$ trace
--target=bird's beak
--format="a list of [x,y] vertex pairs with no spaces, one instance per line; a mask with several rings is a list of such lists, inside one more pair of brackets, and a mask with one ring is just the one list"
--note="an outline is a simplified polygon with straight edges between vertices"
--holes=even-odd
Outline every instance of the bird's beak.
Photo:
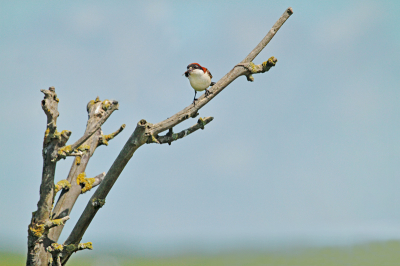
[[183,75],[185,75],[187,78],[189,75],[191,71],[192,73],[192,69],[188,69]]

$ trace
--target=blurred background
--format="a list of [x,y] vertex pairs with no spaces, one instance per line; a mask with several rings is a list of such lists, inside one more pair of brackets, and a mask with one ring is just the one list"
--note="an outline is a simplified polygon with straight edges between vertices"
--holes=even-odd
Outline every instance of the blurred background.
[[[0,182],[0,254],[6,262],[13,253],[20,261],[25,262],[28,223],[38,201],[42,167],[41,151],[46,119],[40,105],[43,95],[39,90],[54,86],[60,100],[58,130],[72,130],[71,144],[84,133],[87,119],[86,106],[91,99],[117,99],[120,107],[103,126],[103,132],[108,135],[125,122],[126,129],[107,146],[98,147],[85,172],[91,177],[107,171],[141,118],[156,124],[191,104],[194,92],[183,74],[188,63],[197,62],[209,69],[217,81],[237,64],[256,46],[286,9],[291,6],[295,12],[253,63],[259,64],[274,55],[279,61],[268,73],[255,75],[253,84],[241,76],[199,112],[201,117],[213,116],[215,120],[204,129],[170,145],[145,145],[138,150],[124,170],[88,229],[82,241],[93,241],[94,251],[80,251],[73,263],[87,259],[86,265],[123,265],[122,256],[149,259],[193,257],[205,258],[254,253],[270,256],[297,258],[299,250],[319,250],[309,258],[321,256],[327,260],[345,259],[342,252],[355,262],[360,250],[369,256],[393,259],[400,249],[399,175],[400,145],[399,65],[400,56],[400,1],[220,1],[8,1],[0,3],[0,74],[2,98],[0,156],[1,177]],[[92,195],[91,191],[79,197],[59,241],[65,240]],[[57,163],[56,181],[66,178],[73,159],[68,158]],[[175,133],[196,123],[197,118],[186,121],[174,129]],[[300,259],[294,261],[283,265],[299,265]],[[236,265],[221,262],[214,265]],[[197,265],[193,261],[181,265]],[[326,247],[332,252],[325,256]]]

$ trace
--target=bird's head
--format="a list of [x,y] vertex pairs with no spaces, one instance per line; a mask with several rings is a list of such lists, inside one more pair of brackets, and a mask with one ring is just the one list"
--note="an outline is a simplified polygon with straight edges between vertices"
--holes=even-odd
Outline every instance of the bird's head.
[[192,63],[187,66],[187,71],[183,74],[187,77],[189,77],[190,74],[195,73],[200,73],[202,74],[207,72],[207,69],[201,66],[200,64],[196,63]]

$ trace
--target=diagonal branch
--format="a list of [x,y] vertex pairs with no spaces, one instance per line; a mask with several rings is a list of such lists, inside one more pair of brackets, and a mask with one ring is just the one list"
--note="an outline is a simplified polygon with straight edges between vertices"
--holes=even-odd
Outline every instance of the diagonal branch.
[[[138,123],[135,130],[128,140],[116,159],[103,180],[89,201],[84,211],[64,244],[66,245],[79,243],[89,225],[93,219],[100,207],[104,205],[106,197],[126,165],[138,148],[153,138],[157,139],[158,134],[175,126],[190,117],[195,117],[200,109],[210,101],[239,76],[244,75],[249,75],[269,70],[272,65],[267,67],[268,62],[261,65],[264,71],[251,71],[245,66],[235,67],[215,84],[210,90],[211,94],[206,98],[204,94],[199,98],[195,105],[191,105],[167,119],[154,125],[143,119]],[[272,38],[276,32],[290,16],[293,12],[291,8],[288,8],[278,21],[274,25],[272,29],[267,35],[245,59],[240,63],[250,63],[268,43]],[[167,136],[158,137],[158,142],[168,143],[171,139],[167,132]],[[63,265],[68,261],[69,256],[62,258]],[[275,64],[277,60],[271,59]],[[172,136],[172,131],[169,132]]]
[[[94,193],[71,233],[64,244],[66,245],[79,243],[82,238],[84,233],[100,207],[104,205],[105,199],[114,184],[124,168],[137,149],[144,144],[145,144],[150,134],[148,129],[152,126],[143,119],[139,121],[135,130],[124,146],[120,153],[114,162],[101,183]],[[69,257],[63,257],[63,264],[65,264]]]
[[[174,115],[165,120],[154,125],[152,129],[152,134],[155,135],[166,130],[175,126],[190,117],[194,117],[200,109],[210,101],[239,76],[249,74],[249,70],[246,68],[240,67],[235,67],[222,78],[208,91],[212,94],[206,97],[204,94],[196,101],[196,105],[192,104],[182,110]],[[241,63],[247,63],[252,61],[264,48],[275,35],[276,33],[284,23],[293,13],[292,8],[288,8],[274,25],[267,35],[263,39]]]
[[81,190],[81,194],[82,194],[90,190],[94,187],[98,186],[103,180],[106,174],[105,172],[102,173],[92,178],[86,178],[86,176],[85,172],[83,172],[77,176],[77,184],[81,185],[82,189]]
[[278,20],[273,26],[266,36],[262,39],[262,40],[249,54],[241,63],[244,63],[253,61],[258,54],[262,51],[275,35],[277,32],[286,21],[293,13],[293,8],[289,7]]
[[112,133],[108,135],[101,135],[101,139],[100,137],[99,140],[98,146],[103,145],[109,146],[108,145],[108,141],[114,138],[120,133],[121,133],[126,126],[124,123],[119,129]]
[[110,101],[106,100],[101,103],[102,104],[97,106],[93,114],[101,117],[96,123],[87,128],[83,136],[74,143],[74,144],[62,147],[58,152],[58,156],[52,160],[59,160],[68,156],[72,153],[76,152],[77,149],[97,131],[105,122],[114,111],[118,110],[119,104],[118,106],[118,101]]
[[199,118],[197,124],[194,125],[178,133],[173,133],[172,131],[172,127],[170,130],[167,134],[163,136],[159,136],[157,139],[159,144],[163,144],[168,143],[170,146],[172,142],[187,136],[192,133],[198,130],[199,129],[204,129],[204,126],[211,122],[214,118],[212,117],[207,117],[205,118]]
[[118,110],[118,108],[119,106],[117,101],[113,101],[110,106],[100,120],[95,124],[88,130],[86,130],[84,135],[73,144],[71,146],[72,150],[76,149],[77,148],[81,145],[91,136],[102,126],[112,113],[113,111]]
[[[61,218],[71,213],[77,199],[82,192],[82,187],[77,181],[77,177],[81,174],[85,172],[88,162],[98,146],[99,141],[102,137],[102,132],[100,127],[86,141],[68,154],[68,156],[75,156],[75,159],[72,165],[69,173],[67,179],[71,186],[68,190],[63,189],[55,206],[52,212],[52,219]],[[118,106],[117,102],[107,100],[101,101],[98,96],[96,99],[89,102],[87,106],[88,116],[88,120],[84,136],[87,136],[91,134],[92,130],[105,121]],[[48,237],[56,243],[64,227],[60,226],[50,230]],[[94,182],[91,183],[91,187],[97,186],[105,176],[101,174],[94,178]]]

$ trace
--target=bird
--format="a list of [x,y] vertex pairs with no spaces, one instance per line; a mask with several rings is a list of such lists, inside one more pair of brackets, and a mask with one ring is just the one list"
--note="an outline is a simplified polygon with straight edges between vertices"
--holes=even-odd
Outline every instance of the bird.
[[195,93],[193,103],[195,105],[197,91],[201,91],[205,90],[205,95],[206,97],[211,93],[206,89],[210,86],[212,86],[216,83],[211,81],[212,77],[212,75],[208,69],[204,67],[197,63],[192,63],[187,66],[187,70],[184,74],[189,80],[190,84],[195,91]]

